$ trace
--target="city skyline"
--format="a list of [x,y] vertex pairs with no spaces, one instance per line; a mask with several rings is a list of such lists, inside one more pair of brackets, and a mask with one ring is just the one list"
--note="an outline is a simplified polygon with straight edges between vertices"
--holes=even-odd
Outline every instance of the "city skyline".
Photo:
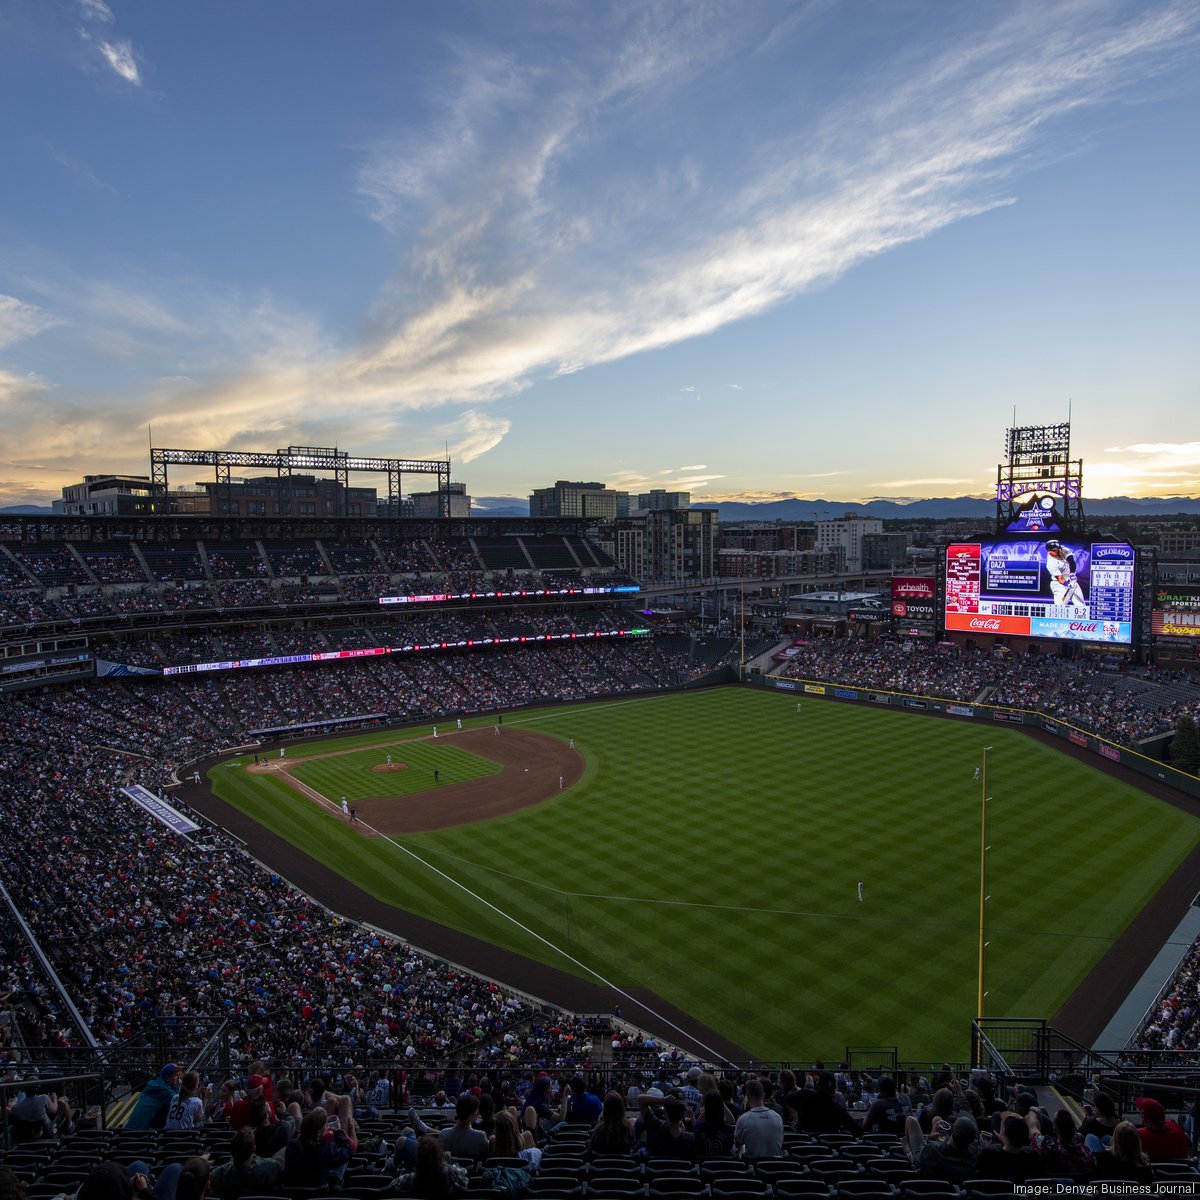
[[809,498],[840,502],[990,494],[1007,426],[1073,420],[1073,453],[1084,460],[1085,496],[1200,496],[1200,442],[1195,435],[1200,244],[1196,231],[1199,3],[1073,3],[997,7],[900,4],[637,5],[225,3],[146,6],[113,0],[0,1],[0,130],[8,177],[0,224],[0,506],[47,503],[85,473],[149,473],[148,445],[266,451],[297,443],[415,459],[448,456],[471,495],[521,498],[559,478],[597,480],[622,491],[691,491],[694,503]]

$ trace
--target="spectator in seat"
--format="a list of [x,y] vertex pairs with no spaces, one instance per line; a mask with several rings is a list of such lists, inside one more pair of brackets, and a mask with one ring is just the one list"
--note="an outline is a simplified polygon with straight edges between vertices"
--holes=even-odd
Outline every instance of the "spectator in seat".
[[1103,1092],[1096,1092],[1093,1105],[1084,1105],[1085,1119],[1079,1131],[1089,1148],[1095,1153],[1107,1149],[1117,1125],[1122,1122],[1111,1097]]
[[398,1195],[418,1197],[422,1200],[437,1200],[465,1195],[468,1188],[468,1174],[464,1168],[447,1162],[443,1148],[437,1138],[425,1134],[418,1143],[415,1167],[413,1171],[401,1175],[393,1181],[393,1189]]
[[798,1130],[805,1132],[817,1133],[850,1132],[857,1136],[861,1135],[863,1129],[836,1097],[836,1079],[831,1072],[823,1070],[817,1074],[815,1087],[803,1089],[793,1096],[793,1105],[798,1115]]
[[9,1113],[10,1120],[15,1123],[17,1136],[23,1139],[27,1136],[32,1139],[53,1136],[59,1129],[68,1134],[74,1132],[75,1126],[71,1109],[66,1099],[55,1092],[35,1092],[15,1102]]
[[125,1125],[126,1130],[164,1129],[167,1114],[179,1088],[182,1072],[175,1063],[166,1063],[156,1077],[146,1084]]
[[280,1186],[283,1175],[282,1159],[275,1157],[258,1157],[254,1134],[249,1128],[237,1130],[231,1141],[231,1161],[215,1168],[212,1174],[211,1191],[221,1200],[239,1200],[246,1195],[261,1195],[274,1193]]
[[1189,1147],[1186,1133],[1175,1121],[1166,1119],[1164,1108],[1160,1102],[1151,1098],[1140,1098],[1134,1101],[1134,1107],[1139,1110],[1143,1123],[1138,1132],[1147,1156],[1152,1159],[1187,1158],[1189,1154]]
[[[455,1122],[440,1132],[438,1138],[443,1150],[457,1159],[471,1159],[480,1160],[487,1157],[489,1146],[487,1134],[472,1126],[479,1107],[479,1100],[474,1096],[468,1093],[459,1097],[455,1110]],[[428,1130],[422,1129],[422,1134]]]
[[1040,1175],[1044,1169],[1042,1161],[1030,1146],[1030,1128],[1026,1118],[1011,1112],[1003,1114],[1000,1125],[1000,1145],[994,1143],[986,1148],[979,1157],[977,1176],[981,1178],[1007,1180],[1014,1183],[1023,1183]]
[[[266,1076],[255,1073],[248,1076],[244,1095],[234,1103],[229,1119],[230,1127],[236,1129],[251,1125],[251,1109],[255,1100],[264,1099],[268,1080]],[[274,1119],[273,1107],[267,1104],[270,1120]]]
[[600,1118],[602,1111],[602,1101],[595,1095],[587,1090],[585,1081],[581,1075],[575,1075],[570,1080],[564,1092],[559,1114],[560,1125],[567,1123],[594,1126]]
[[594,1155],[623,1155],[632,1153],[635,1142],[635,1133],[633,1124],[627,1116],[624,1102],[618,1092],[610,1091],[605,1096],[601,1116],[594,1129],[589,1144],[589,1151]]
[[520,1158],[531,1171],[536,1171],[541,1162],[542,1151],[533,1144],[533,1135],[527,1130],[521,1132],[514,1114],[507,1110],[502,1110],[495,1117],[495,1131],[490,1140],[489,1156]]
[[0,1200],[27,1200],[27,1195],[21,1181],[11,1169],[6,1167],[0,1167]]
[[315,1108],[303,1117],[298,1135],[289,1143],[284,1152],[284,1186],[289,1187],[325,1187],[338,1184],[353,1154],[353,1146],[338,1117],[330,1115],[322,1108]]
[[690,1114],[690,1110],[682,1098],[672,1095],[662,1098],[662,1117],[654,1110],[660,1098],[645,1092],[639,1099],[643,1125],[643,1134],[647,1155],[651,1158],[668,1158],[690,1161],[694,1159],[694,1134],[686,1128],[686,1121]]
[[206,1157],[195,1156],[189,1159],[183,1164],[176,1187],[176,1200],[203,1200],[209,1194],[211,1182],[211,1164]]
[[901,1135],[905,1132],[906,1116],[904,1106],[898,1097],[895,1080],[889,1076],[881,1076],[877,1082],[877,1097],[870,1106],[863,1120],[862,1127],[864,1133]]
[[[1057,1110],[1052,1120],[1055,1134],[1045,1135],[1031,1125],[1031,1137],[1034,1148],[1044,1161],[1046,1176],[1067,1177],[1077,1181],[1090,1177],[1094,1164],[1094,1153],[1085,1144],[1072,1117],[1066,1108]],[[1031,1122],[1035,1119],[1032,1113],[1026,1122]]]
[[1131,1122],[1121,1121],[1114,1128],[1108,1149],[1096,1153],[1092,1180],[1096,1182],[1111,1180],[1149,1184],[1153,1182],[1154,1172],[1143,1146],[1139,1131]]
[[782,1119],[778,1113],[768,1108],[765,1103],[765,1089],[760,1078],[748,1079],[744,1088],[745,1108],[735,1125],[735,1144],[743,1158],[751,1160],[778,1157],[782,1154],[784,1128]]
[[736,1125],[717,1090],[703,1093],[701,1120],[696,1122],[693,1130],[695,1141],[697,1161],[732,1157]]
[[935,1118],[933,1128],[929,1135],[924,1134],[917,1119],[910,1116],[904,1121],[905,1148],[911,1164],[922,1178],[935,1179],[955,1184],[977,1176],[981,1152],[979,1132],[975,1122],[968,1116],[958,1117],[952,1125],[941,1118]]

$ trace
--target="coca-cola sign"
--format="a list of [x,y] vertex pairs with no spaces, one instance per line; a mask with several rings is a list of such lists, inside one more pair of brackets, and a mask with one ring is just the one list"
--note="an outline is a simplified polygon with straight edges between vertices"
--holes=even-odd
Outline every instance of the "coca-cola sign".
[[1001,628],[1001,624],[1000,620],[996,618],[978,617],[973,617],[968,624],[968,628],[972,630],[976,630],[998,632]]

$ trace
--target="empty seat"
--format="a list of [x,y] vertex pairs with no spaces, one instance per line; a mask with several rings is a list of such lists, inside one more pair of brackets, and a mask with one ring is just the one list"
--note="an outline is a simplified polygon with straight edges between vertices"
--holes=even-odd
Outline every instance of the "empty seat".
[[626,1198],[644,1196],[646,1189],[640,1178],[630,1175],[602,1175],[593,1178],[589,1176],[587,1183],[587,1191],[589,1195]]
[[665,1174],[652,1179],[648,1184],[647,1195],[651,1197],[705,1197],[711,1195],[710,1190],[698,1175],[674,1174]]
[[771,1186],[767,1181],[756,1176],[717,1176],[709,1184],[712,1197],[766,1197],[772,1194]]
[[[960,1194],[958,1190],[954,1185],[944,1181],[925,1179],[912,1179],[901,1181],[898,1186],[900,1197],[919,1197],[923,1200],[955,1200]],[[1050,1194],[1054,1194],[1052,1189]]]
[[788,1178],[784,1177],[776,1180],[773,1186],[775,1196],[781,1200],[807,1200],[811,1197],[828,1197],[832,1195],[832,1189],[822,1180],[810,1178]]

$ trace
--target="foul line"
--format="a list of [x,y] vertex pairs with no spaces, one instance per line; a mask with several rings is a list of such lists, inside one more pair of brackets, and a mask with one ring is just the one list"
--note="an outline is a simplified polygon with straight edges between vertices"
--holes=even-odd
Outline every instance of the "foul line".
[[381,832],[365,822],[359,823],[451,884],[459,888],[476,901],[567,960],[631,1003],[641,1008],[684,1036],[691,1042],[701,1047],[711,1055],[715,1061],[727,1061],[725,1056],[690,1032],[648,1006],[589,966],[565,951],[468,887],[460,881],[443,871],[391,837]]
[[[835,921],[867,921],[896,923],[898,918],[886,918],[867,913],[861,915],[832,913],[826,910],[796,910],[695,901],[683,899],[569,891],[483,863],[476,862],[448,851],[435,848],[433,852],[460,864],[529,886],[539,888],[556,896],[568,899],[592,900],[628,904],[644,904],[714,910],[748,914],[796,917],[814,917]],[[1111,943],[1117,939],[1113,935],[1041,929],[1031,931],[1038,935],[1074,941],[1087,940]],[[977,929],[976,922],[946,921],[944,917],[923,918],[939,928]],[[1007,926],[992,925],[997,933],[1005,932]],[[911,924],[915,919],[910,915],[903,918],[903,922]],[[1021,931],[1031,932],[1027,926],[1020,926]]]

